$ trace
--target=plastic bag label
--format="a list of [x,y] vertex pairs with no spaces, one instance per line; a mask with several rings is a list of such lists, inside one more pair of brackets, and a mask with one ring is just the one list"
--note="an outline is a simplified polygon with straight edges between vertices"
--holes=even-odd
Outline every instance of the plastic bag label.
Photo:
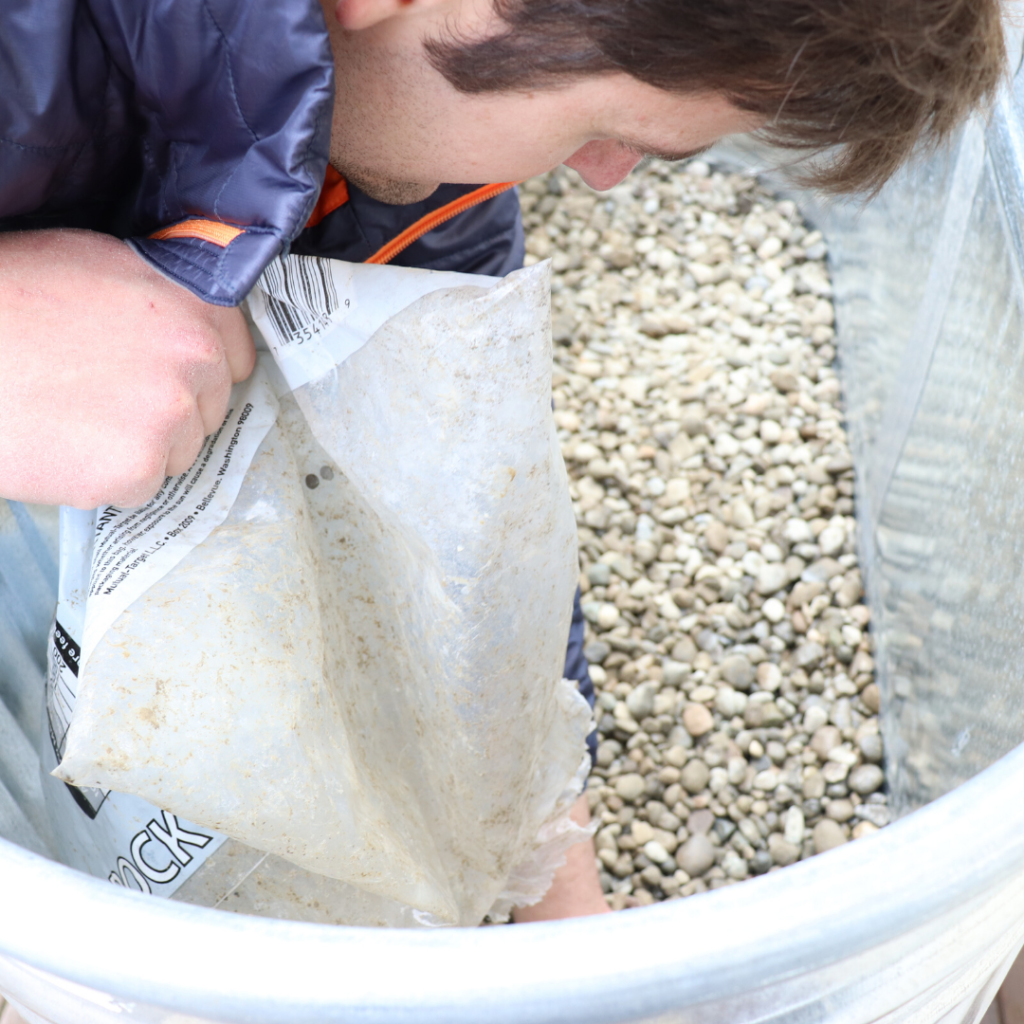
[[291,390],[332,370],[338,360],[323,340],[354,310],[355,298],[351,282],[353,265],[316,257],[290,257],[275,259],[266,269],[248,299],[249,311],[266,340],[278,367]]
[[[231,405],[221,427],[209,437],[189,471],[167,480],[151,501],[137,509],[61,510],[61,567],[58,606],[51,634],[46,695],[46,724],[50,746],[44,758],[46,770],[54,770],[62,759],[77,697],[79,673],[99,640],[122,611],[171,570],[227,517],[254,455],[278,415],[278,404],[264,372],[258,368],[247,383],[234,388]],[[60,786],[69,805],[59,828],[70,862],[116,884],[169,896],[223,843],[224,837],[185,821],[138,797],[91,787]]]
[[184,556],[207,537],[226,518],[257,448],[277,418],[277,402],[263,372],[256,370],[243,389],[235,389],[234,400],[221,427],[208,438],[192,467],[176,478],[168,478],[150,502],[134,510],[109,506],[96,513],[82,652],[84,661],[120,613],[181,561]]
[[[58,783],[57,779],[46,779],[54,791],[48,804],[52,816],[59,817],[62,860],[116,885],[170,897],[224,842],[226,837],[181,819],[137,796]],[[50,743],[44,750],[42,759],[44,771],[53,771],[63,755],[64,742],[76,701],[80,649],[70,629],[56,618],[51,632],[50,667],[47,683],[47,721]],[[57,612],[74,623],[77,609],[66,605]],[[62,523],[62,533],[76,533],[76,523]]]
[[275,259],[266,269],[247,300],[248,310],[291,391],[324,377],[362,347],[393,314],[431,292],[464,284],[479,288],[494,285],[499,279],[487,276],[343,262],[316,257],[292,255]]

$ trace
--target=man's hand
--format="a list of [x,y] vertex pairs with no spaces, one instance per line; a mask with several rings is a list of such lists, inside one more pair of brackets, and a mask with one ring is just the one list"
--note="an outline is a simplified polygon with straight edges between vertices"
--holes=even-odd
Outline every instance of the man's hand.
[[154,271],[122,241],[85,231],[59,230],[0,235],[0,496],[23,501],[91,508],[107,503],[131,508],[147,501],[166,477],[183,473],[195,459],[205,437],[222,423],[232,383],[248,377],[256,359],[252,340],[240,310],[209,305]]

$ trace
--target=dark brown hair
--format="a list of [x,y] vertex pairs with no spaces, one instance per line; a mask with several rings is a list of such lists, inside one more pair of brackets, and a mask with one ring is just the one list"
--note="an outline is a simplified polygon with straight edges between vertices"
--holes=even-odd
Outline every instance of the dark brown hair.
[[427,42],[430,60],[455,88],[466,93],[530,89],[581,76],[621,72],[666,91],[689,93],[714,90],[728,97],[737,107],[763,116],[767,123],[761,134],[777,146],[818,151],[840,146],[804,176],[811,185],[837,192],[878,189],[910,154],[918,142],[939,143],[972,110],[990,102],[1004,71],[1005,57],[998,0],[494,0],[505,29],[481,41],[451,36]]

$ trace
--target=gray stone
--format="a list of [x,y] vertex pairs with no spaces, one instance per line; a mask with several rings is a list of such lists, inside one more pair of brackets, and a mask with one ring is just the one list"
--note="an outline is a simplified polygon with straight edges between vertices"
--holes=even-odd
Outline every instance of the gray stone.
[[648,682],[635,687],[626,699],[626,706],[635,720],[639,722],[653,714],[658,687],[656,683]]
[[691,669],[690,665],[669,659],[663,662],[662,670],[663,674],[663,683],[667,686],[678,687],[684,683],[691,673]]
[[671,651],[671,656],[672,660],[689,664],[692,663],[697,654],[697,648],[695,643],[689,636],[685,636],[674,644]]
[[764,595],[770,595],[782,589],[788,582],[788,574],[784,565],[780,563],[767,563],[759,570],[756,582],[757,593]]
[[816,642],[809,642],[800,645],[796,650],[794,660],[797,667],[807,670],[815,668],[820,662],[825,655],[825,651],[822,645]]
[[882,759],[883,751],[883,745],[881,736],[876,733],[870,733],[861,737],[858,744],[865,761],[872,762],[877,762]]
[[584,654],[589,664],[599,664],[603,662],[611,652],[611,646],[603,641],[598,640],[588,643],[584,648]]
[[628,802],[636,802],[646,791],[646,783],[643,776],[637,773],[627,773],[616,778],[614,784],[616,793],[624,800]]
[[868,821],[880,829],[891,822],[891,814],[890,810],[886,805],[872,804],[862,804],[856,808],[855,816],[859,819]]
[[779,726],[785,721],[785,717],[775,702],[770,701],[755,703],[749,701],[744,712],[744,722],[750,729],[765,728],[773,728]]
[[754,680],[754,669],[749,660],[744,655],[732,655],[723,659],[720,667],[722,676],[735,689],[748,692]]
[[680,868],[693,878],[700,876],[715,863],[715,848],[706,835],[698,834],[692,836],[678,849],[675,856],[676,862]]
[[820,772],[815,771],[804,778],[802,786],[802,794],[806,799],[819,800],[825,795],[826,781]]
[[823,725],[815,731],[810,744],[811,748],[823,762],[831,751],[842,743],[842,735],[837,727],[830,725]]
[[715,708],[725,719],[729,719],[744,712],[747,702],[746,695],[728,686],[723,686],[718,689],[715,700]]
[[800,856],[801,848],[785,839],[781,833],[771,833],[768,838],[768,851],[774,863],[784,867],[796,862]]
[[884,775],[882,769],[876,764],[864,764],[854,769],[850,774],[847,780],[848,787],[862,796],[875,792],[884,783]]
[[692,758],[681,771],[680,783],[689,793],[694,794],[698,793],[705,789],[710,778],[710,770],[705,762],[697,758]]
[[813,828],[813,840],[815,852],[819,854],[844,844],[847,841],[840,824],[826,817]]
[[592,586],[607,586],[610,582],[611,572],[611,568],[607,563],[599,562],[589,566],[587,569],[587,576]]
[[811,736],[820,728],[828,723],[828,711],[823,707],[814,705],[807,708],[803,721],[803,730]]
[[854,815],[855,810],[851,801],[844,798],[832,800],[826,810],[827,817],[835,821],[842,823],[850,820]]
[[737,824],[728,818],[717,818],[714,823],[713,830],[721,841],[724,843],[737,831]]
[[643,848],[644,855],[655,864],[660,864],[670,859],[670,855],[663,845],[656,840],[652,839],[645,844]]
[[705,808],[696,810],[691,813],[687,822],[688,830],[695,835],[705,835],[711,828],[714,823],[714,814],[709,810]]

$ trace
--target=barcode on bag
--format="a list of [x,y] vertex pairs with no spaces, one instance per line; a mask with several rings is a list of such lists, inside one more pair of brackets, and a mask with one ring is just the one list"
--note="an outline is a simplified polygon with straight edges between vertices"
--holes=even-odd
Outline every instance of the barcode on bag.
[[266,313],[280,339],[282,345],[300,345],[325,331],[334,321],[334,314],[341,308],[348,309],[351,300],[347,297],[340,300],[329,260],[314,257],[282,259],[278,258],[268,265],[259,283],[265,293]]

